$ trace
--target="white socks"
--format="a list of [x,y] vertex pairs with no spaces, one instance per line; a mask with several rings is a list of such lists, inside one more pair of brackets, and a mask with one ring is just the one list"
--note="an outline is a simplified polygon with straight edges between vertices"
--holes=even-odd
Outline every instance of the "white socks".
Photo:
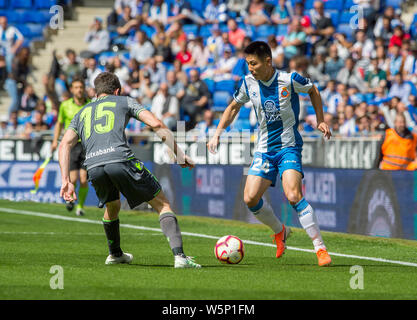
[[305,230],[308,235],[312,240],[316,253],[320,249],[326,249],[321,235],[316,216],[313,209],[304,198],[295,205],[293,207],[296,211],[298,215],[300,223]]
[[283,230],[283,226],[279,220],[275,215],[272,208],[269,203],[264,203],[262,198],[259,202],[255,207],[249,208],[253,213],[258,220],[272,229],[275,234],[279,233]]

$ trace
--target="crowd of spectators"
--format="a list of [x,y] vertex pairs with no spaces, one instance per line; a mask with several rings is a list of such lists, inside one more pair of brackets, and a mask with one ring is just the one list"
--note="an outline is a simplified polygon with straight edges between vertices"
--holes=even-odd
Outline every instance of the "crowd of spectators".
[[[63,57],[54,56],[49,74],[43,76],[44,92],[35,92],[30,82],[30,50],[22,45],[22,36],[16,28],[7,28],[7,19],[0,17],[0,31],[1,39],[0,74],[2,85],[12,98],[8,116],[1,119],[0,137],[14,136],[29,137],[35,132],[52,129],[55,123],[60,103],[70,97],[68,88],[74,76],[84,77],[88,96],[94,98],[93,80],[102,71],[114,72],[120,79],[124,94],[133,97],[159,117],[171,130],[176,130],[177,120],[186,120],[186,130],[197,128],[200,133],[208,131],[219,117],[219,109],[214,109],[216,92],[224,81],[235,83],[248,72],[243,50],[252,40],[267,41],[272,50],[274,64],[279,70],[294,71],[311,79],[321,91],[326,120],[335,135],[349,136],[378,134],[392,125],[397,113],[404,113],[409,130],[417,131],[417,18],[409,27],[403,23],[400,9],[382,5],[376,0],[327,0],[344,3],[349,1],[363,9],[364,16],[348,29],[341,29],[338,21],[326,7],[325,2],[305,0],[233,0],[229,1],[215,0],[190,1],[184,0],[115,0],[114,7],[108,17],[96,17],[84,36],[88,49],[77,53],[69,47]],[[316,118],[308,95],[301,95],[300,130],[307,134],[314,131]],[[256,128],[256,118],[249,103],[243,107],[237,121],[243,120],[244,127],[231,124],[231,129]],[[144,125],[132,122],[126,128],[135,134],[146,129]]]

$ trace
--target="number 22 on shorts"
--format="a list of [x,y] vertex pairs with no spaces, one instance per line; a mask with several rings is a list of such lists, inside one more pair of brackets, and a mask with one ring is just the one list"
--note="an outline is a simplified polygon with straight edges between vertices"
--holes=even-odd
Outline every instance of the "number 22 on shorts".
[[251,168],[253,171],[258,172],[263,171],[264,173],[268,173],[270,170],[270,164],[268,160],[264,159],[264,162],[262,158],[254,158]]

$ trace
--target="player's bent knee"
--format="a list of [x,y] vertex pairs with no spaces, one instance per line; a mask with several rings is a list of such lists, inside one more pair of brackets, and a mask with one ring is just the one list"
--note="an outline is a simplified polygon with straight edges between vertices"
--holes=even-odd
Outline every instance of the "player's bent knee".
[[246,205],[250,208],[256,206],[259,202],[260,199],[258,197],[250,195],[245,194],[244,197],[244,201]]
[[291,191],[287,192],[286,196],[288,200],[291,205],[295,205],[297,203],[303,198],[302,194],[296,191]]

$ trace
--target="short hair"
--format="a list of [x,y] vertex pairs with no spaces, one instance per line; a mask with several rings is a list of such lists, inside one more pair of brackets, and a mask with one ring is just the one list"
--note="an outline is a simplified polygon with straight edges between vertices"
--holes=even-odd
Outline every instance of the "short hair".
[[75,76],[72,80],[70,86],[72,87],[75,82],[81,82],[85,88],[85,82],[81,76]]
[[115,74],[108,72],[104,72],[100,74],[99,74],[94,81],[94,86],[96,91],[96,95],[99,96],[99,95],[104,93],[105,94],[113,95],[114,93],[117,89],[121,90],[121,86],[120,82],[118,78]]
[[271,49],[267,43],[262,41],[255,41],[251,43],[244,49],[244,53],[248,55],[255,55],[260,58],[263,59],[267,57],[268,57],[272,58],[272,54]]

